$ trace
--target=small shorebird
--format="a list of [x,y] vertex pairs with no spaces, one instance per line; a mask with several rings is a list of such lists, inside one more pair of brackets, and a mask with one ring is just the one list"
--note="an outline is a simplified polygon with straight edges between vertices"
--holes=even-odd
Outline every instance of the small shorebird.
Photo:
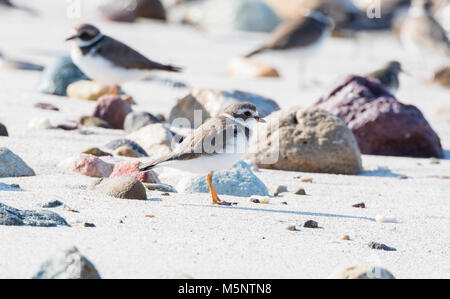
[[392,61],[387,63],[384,67],[369,74],[365,76],[376,79],[384,86],[394,95],[400,86],[399,75],[402,72],[404,72],[401,65],[398,61]]
[[428,0],[414,0],[409,11],[408,15],[401,28],[400,36],[402,43],[406,49],[417,55],[422,61],[424,57],[423,55],[439,55],[445,57],[450,57],[450,42],[446,34],[446,32],[437,20],[433,16],[431,9],[432,2]]
[[242,159],[246,151],[253,128],[256,122],[264,122],[260,117],[255,106],[249,103],[242,103],[230,106],[220,115],[210,119],[193,131],[190,135],[185,138],[173,152],[162,158],[141,166],[140,170],[144,172],[152,169],[156,167],[168,167],[190,172],[195,173],[207,174],[206,180],[210,188],[212,199],[212,204],[231,206],[231,203],[220,200],[213,186],[212,180],[214,171],[223,170],[229,168]]
[[150,60],[138,52],[121,42],[101,33],[99,29],[92,25],[88,24],[81,24],[75,28],[75,34],[65,40],[75,40],[72,46],[71,57],[74,63],[89,77],[94,80],[113,87],[110,92],[116,94],[120,93],[120,88],[116,87],[126,82],[145,78],[153,70],[160,70],[172,72],[180,72],[181,68],[169,65],[161,64]]
[[[320,46],[331,34],[334,23],[332,19],[326,16],[318,10],[310,10],[306,9],[301,16],[294,20],[287,21],[278,26],[264,45],[246,55],[247,58],[262,53],[269,51],[276,51],[282,54],[291,53],[297,57],[303,62],[306,55],[312,52]],[[305,66],[302,62],[301,71],[303,73]]]

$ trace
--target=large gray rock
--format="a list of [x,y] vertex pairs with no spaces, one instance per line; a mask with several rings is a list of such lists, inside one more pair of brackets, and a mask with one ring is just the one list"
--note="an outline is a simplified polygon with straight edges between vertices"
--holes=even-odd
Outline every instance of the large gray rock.
[[86,257],[82,255],[76,247],[70,249],[59,253],[47,261],[43,263],[37,273],[33,277],[33,279],[102,279],[94,266]]
[[20,157],[16,155],[7,148],[3,147],[0,147],[0,177],[13,177],[30,176],[34,176],[35,173]]
[[[219,195],[229,195],[243,197],[249,197],[253,195],[265,196],[269,195],[267,187],[264,184],[256,175],[254,175],[249,166],[245,162],[241,161],[228,170],[214,173],[213,178],[213,184],[216,191]],[[209,193],[210,191],[209,187],[206,181],[206,177],[202,174],[201,176],[187,177],[183,179],[179,182],[177,190],[181,193]]]
[[349,267],[343,270],[340,270],[329,276],[330,279],[395,279],[394,275],[388,270],[381,267],[376,266],[360,265],[356,265],[358,266]]
[[69,226],[65,219],[53,212],[44,210],[38,212],[30,210],[20,210],[0,203],[0,225],[15,226],[33,226],[46,227],[65,226]]
[[72,83],[81,80],[89,80],[89,78],[72,62],[71,58],[66,56],[58,59],[51,65],[45,69],[42,75],[38,88],[39,91],[43,93],[58,95],[62,96],[66,96],[66,91],[68,86]]
[[353,134],[341,119],[321,109],[315,108],[304,110],[298,107],[291,108],[274,113],[266,119],[268,127],[264,124],[258,125],[256,132],[257,137],[253,139],[247,151],[246,158],[254,162],[261,168],[295,171],[344,174],[357,174],[363,171],[358,145]]
[[271,8],[261,0],[247,0],[241,1],[242,3],[237,6],[236,11],[234,22],[234,28],[240,30],[244,31],[261,32],[271,32],[280,24],[281,20]]
[[[248,102],[255,105],[261,117],[265,117],[280,109],[278,105],[274,100],[258,95],[237,90],[229,91],[224,91],[208,89],[194,89],[189,95],[184,98],[179,100],[175,107],[171,109],[169,121],[172,122],[178,118],[184,118],[190,121],[191,127],[199,127],[207,118],[217,116],[228,107],[234,104]],[[201,112],[200,117],[196,120],[195,110]],[[172,124],[177,125],[177,123]]]

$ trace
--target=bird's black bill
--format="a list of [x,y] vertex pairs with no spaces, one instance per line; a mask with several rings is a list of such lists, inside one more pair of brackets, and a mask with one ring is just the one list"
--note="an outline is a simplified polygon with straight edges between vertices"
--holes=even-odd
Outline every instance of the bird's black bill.
[[71,36],[67,38],[66,37],[66,41],[75,40],[73,39],[77,38],[77,35],[72,35],[74,36]]

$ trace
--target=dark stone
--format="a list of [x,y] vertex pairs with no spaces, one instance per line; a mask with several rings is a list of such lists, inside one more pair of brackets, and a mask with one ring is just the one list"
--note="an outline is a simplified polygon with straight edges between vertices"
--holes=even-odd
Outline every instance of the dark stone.
[[366,208],[365,203],[360,203],[352,205],[352,207],[359,208]]
[[9,136],[8,133],[6,126],[4,126],[1,122],[0,125],[0,136],[4,136],[5,137]]
[[317,222],[313,220],[309,220],[305,222],[303,226],[306,228],[317,228],[318,226],[318,222]]
[[127,146],[138,152],[143,155],[148,156],[148,155],[144,149],[139,145],[135,142],[128,139],[118,139],[110,142],[105,145],[106,148],[111,150],[115,150],[122,146]]
[[70,226],[62,217],[55,213],[50,211],[43,210],[38,212],[30,210],[20,210],[0,203],[0,225],[17,226],[24,226],[22,225],[31,226],[47,227],[64,226]]
[[160,0],[137,0],[136,13],[138,17],[153,19],[161,20],[165,21],[166,19],[166,13],[163,5]]
[[130,133],[137,130],[150,124],[159,123],[160,123],[160,120],[155,116],[147,112],[132,112],[127,114],[124,121],[124,130],[128,133]]
[[375,242],[370,242],[368,246],[372,249],[380,250],[391,251],[396,251],[396,249],[388,246],[387,245]]
[[341,118],[354,133],[362,154],[397,156],[426,157],[444,157],[439,137],[430,126],[419,109],[412,105],[406,105],[401,103],[376,80],[354,75],[349,75],[337,82],[331,90],[315,104]]
[[92,223],[85,222],[83,225],[85,227],[92,227],[90,228],[95,227],[96,227],[96,225]]
[[440,84],[442,86],[450,89],[450,66],[446,66],[438,70],[434,75],[433,81],[436,83]]
[[37,103],[33,106],[36,108],[42,109],[44,110],[59,111],[59,108],[49,103]]
[[54,127],[57,129],[59,129],[67,131],[77,130],[79,128],[77,124],[59,124]]
[[60,58],[54,63],[45,69],[42,75],[38,88],[39,91],[43,93],[58,95],[62,96],[66,96],[66,90],[69,85],[74,82],[81,80],[90,80],[72,61],[70,57],[65,56]]
[[123,129],[124,121],[128,113],[132,112],[131,106],[126,101],[122,100],[120,96],[112,95],[105,95],[98,99],[97,103],[94,109],[93,116],[101,118],[109,124],[115,129]]
[[63,203],[61,201],[57,200],[53,201],[51,201],[46,203],[42,205],[42,208],[53,208],[58,207],[63,205]]

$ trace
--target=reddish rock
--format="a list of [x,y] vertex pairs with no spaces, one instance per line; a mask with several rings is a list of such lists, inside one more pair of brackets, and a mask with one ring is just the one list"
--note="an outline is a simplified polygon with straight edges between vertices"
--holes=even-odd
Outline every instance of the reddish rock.
[[166,12],[162,3],[160,0],[137,0],[136,11],[136,15],[139,17],[153,19],[161,20],[165,21],[166,19]]
[[123,129],[123,126],[126,115],[132,111],[131,106],[126,102],[121,99],[120,96],[112,95],[107,95],[101,97],[98,101],[95,107],[93,115],[104,120],[114,128],[117,129]]
[[414,106],[402,104],[377,81],[373,79],[351,75],[339,80],[330,91],[315,104],[341,118],[353,132],[357,140],[361,153],[365,154],[397,156],[428,157],[444,157],[439,137],[430,126],[419,109]]
[[96,156],[84,154],[80,154],[78,158],[74,162],[73,166],[72,171],[77,172],[84,175],[92,177],[109,177],[113,170],[114,165],[106,162]]
[[159,183],[159,179],[158,179],[156,174],[152,171],[143,173],[139,171],[139,168],[140,162],[136,161],[137,162],[124,162],[118,163],[115,165],[110,177],[115,177],[126,176],[131,177],[140,181],[144,183]]

